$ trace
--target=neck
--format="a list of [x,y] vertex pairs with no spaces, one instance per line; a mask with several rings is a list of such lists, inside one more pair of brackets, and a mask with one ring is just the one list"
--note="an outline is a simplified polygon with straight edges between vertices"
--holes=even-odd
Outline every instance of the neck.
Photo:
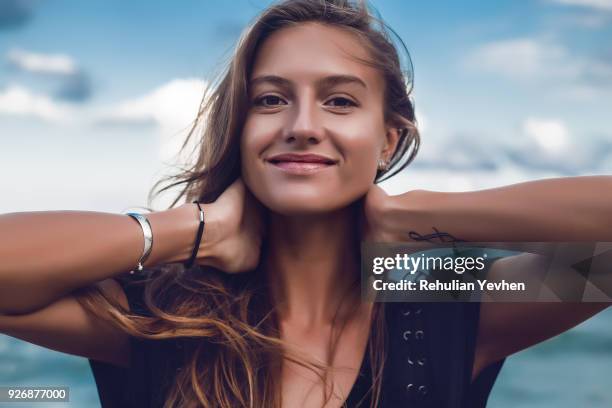
[[271,286],[271,291],[281,320],[293,322],[305,328],[324,325],[332,325],[335,319],[345,319],[344,312],[348,313],[360,294],[355,282],[359,277],[358,245],[360,241],[358,226],[359,214],[356,213],[358,206],[354,205],[330,213],[296,216],[284,216],[277,214],[270,214],[268,236],[269,248],[263,256],[263,264]]

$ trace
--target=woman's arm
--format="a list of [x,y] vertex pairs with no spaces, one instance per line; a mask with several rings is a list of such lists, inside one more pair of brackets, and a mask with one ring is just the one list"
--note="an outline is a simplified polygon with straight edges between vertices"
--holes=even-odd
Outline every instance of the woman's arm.
[[495,188],[466,192],[441,192],[417,190],[390,197],[383,218],[384,228],[398,235],[413,231],[423,235],[431,234],[434,227],[457,238],[469,241],[491,242],[532,241],[550,242],[555,241],[612,241],[612,176],[580,176],[531,181]]
[[[479,191],[446,193],[418,190],[395,196],[382,197],[381,191],[376,189],[369,194],[370,213],[379,215],[373,235],[386,240],[409,240],[407,234],[410,230],[425,235],[433,233],[435,228],[461,240],[487,242],[536,241],[544,242],[595,241],[612,241],[612,176],[582,176],[532,181]],[[568,330],[607,307],[611,303],[482,303],[474,376],[491,363]],[[538,257],[529,253],[497,260],[491,267],[490,276],[500,280],[507,274],[523,273],[527,270],[541,267]]]
[[[33,312],[13,315],[0,315],[0,333],[4,334],[50,349],[66,353],[122,366],[129,366],[131,349],[128,334],[108,321],[93,314],[82,305],[74,294],[68,294]],[[114,299],[126,310],[130,310],[129,302],[121,285],[114,279],[110,278],[94,284],[107,298]]]
[[[476,353],[477,358],[474,368],[474,374],[489,364],[562,333],[572,328],[610,306],[610,302],[517,302],[513,303],[491,302],[481,304],[481,311]],[[531,273],[539,276],[547,267],[545,257],[528,253],[523,253],[518,255],[502,258],[495,261],[491,267],[487,276],[488,281],[501,280],[505,278],[509,280],[522,281],[519,277]]]
[[[133,269],[142,253],[143,238],[140,226],[127,215],[82,211],[43,211],[0,214],[0,314],[21,314],[31,312],[47,305],[73,290],[110,278]],[[154,241],[151,254],[145,266],[171,261],[176,257],[191,251],[198,223],[196,206],[192,204],[146,215],[152,226]]]
[[[142,232],[137,223],[128,216],[106,213],[67,211],[50,211],[46,212],[5,214],[0,216],[0,332],[51,349],[124,366],[129,364],[129,336],[113,324],[86,310],[71,291],[84,286],[94,285],[108,297],[114,299],[125,308],[129,310],[129,303],[121,284],[112,278],[133,268],[142,252],[143,244]],[[213,203],[202,205],[205,215],[205,226],[197,257],[198,264],[212,266],[228,272],[238,272],[252,269],[258,263],[263,223],[258,212],[250,206],[243,182],[239,178]],[[152,252],[145,266],[150,267],[158,263],[177,262],[188,259],[193,249],[195,234],[199,222],[197,207],[192,204],[185,204],[176,208],[148,214],[154,237]]]

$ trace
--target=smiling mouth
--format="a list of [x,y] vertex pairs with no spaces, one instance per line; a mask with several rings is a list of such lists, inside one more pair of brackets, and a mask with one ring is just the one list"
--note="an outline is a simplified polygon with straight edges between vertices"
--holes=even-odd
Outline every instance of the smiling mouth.
[[318,162],[300,161],[278,160],[268,160],[267,162],[272,165],[276,168],[284,172],[294,174],[311,174],[323,170],[328,169],[336,164],[332,162]]

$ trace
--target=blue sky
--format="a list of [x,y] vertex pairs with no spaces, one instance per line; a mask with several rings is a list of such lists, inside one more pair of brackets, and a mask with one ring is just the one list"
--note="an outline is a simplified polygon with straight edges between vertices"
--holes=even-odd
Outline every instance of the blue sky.
[[[145,195],[154,180],[165,172],[182,134],[181,130],[192,120],[205,82],[227,59],[243,27],[270,2],[260,0],[240,1],[142,1],[4,0],[0,4],[0,159],[6,172],[0,180],[3,196],[0,211],[71,208],[117,211],[128,205],[145,205]],[[412,167],[383,185],[393,193],[418,188],[450,190],[476,189],[543,177],[612,173],[612,127],[608,118],[612,105],[612,0],[537,0],[484,2],[472,0],[459,2],[371,1],[386,21],[397,31],[409,48],[414,65],[415,81],[414,95],[423,138],[422,149]]]

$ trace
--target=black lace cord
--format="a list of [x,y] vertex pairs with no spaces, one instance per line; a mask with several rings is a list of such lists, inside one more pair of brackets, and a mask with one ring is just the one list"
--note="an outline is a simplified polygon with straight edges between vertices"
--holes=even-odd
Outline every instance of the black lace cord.
[[200,221],[197,233],[196,239],[192,253],[188,261],[184,264],[187,269],[191,268],[195,261],[199,248],[204,229],[204,213],[198,201],[194,200],[193,202],[198,206],[200,217]]

